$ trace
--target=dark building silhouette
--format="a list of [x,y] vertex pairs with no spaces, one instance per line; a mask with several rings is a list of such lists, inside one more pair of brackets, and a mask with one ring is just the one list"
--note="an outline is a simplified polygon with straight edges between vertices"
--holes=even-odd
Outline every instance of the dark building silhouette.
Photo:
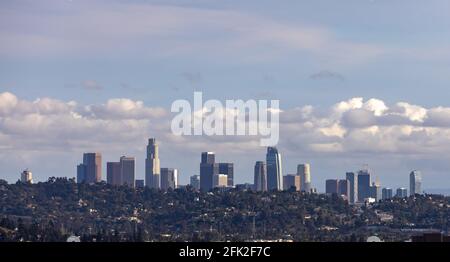
[[228,187],[232,187],[234,184],[234,164],[232,163],[219,163],[219,174],[222,174],[227,175],[227,185]]
[[349,196],[348,197],[349,203],[355,204],[358,200],[358,181],[357,177],[354,172],[347,172],[346,174],[346,178],[349,182],[350,188]]
[[326,180],[326,194],[338,194],[338,180],[336,179],[330,179]]
[[178,170],[173,168],[161,168],[161,173],[160,171],[161,177],[161,189],[163,190],[167,190],[170,188],[174,189],[178,188]]
[[267,177],[267,182],[268,190],[283,190],[283,183],[282,170],[281,155],[276,147],[269,147],[268,146],[266,155]]
[[363,202],[365,198],[370,198],[371,196],[371,188],[370,190],[371,184],[371,175],[368,169],[366,169],[358,171],[358,176],[357,180],[358,184],[358,201]]
[[296,191],[300,191],[301,189],[301,176],[299,175],[293,174],[289,174],[283,177],[283,182],[284,190],[290,190],[291,188],[295,188]]
[[147,187],[153,188],[157,189],[160,188],[160,167],[159,152],[159,148],[155,138],[150,138],[148,141],[145,164],[145,182]]
[[266,166],[265,162],[261,161],[257,161],[255,164],[254,173],[254,186],[256,191],[267,191],[267,173]]
[[346,179],[344,180],[340,179],[342,180],[338,180],[338,194],[342,196],[345,196],[347,200],[348,199],[350,194],[350,181]]
[[77,182],[80,183],[96,183],[101,181],[102,173],[102,158],[100,153],[84,153],[83,156],[83,163],[78,165],[77,168]]
[[113,185],[120,185],[122,184],[121,177],[121,169],[120,162],[107,162],[107,183]]
[[205,191],[210,191],[214,186],[214,176],[219,174],[219,166],[215,161],[215,154],[212,152],[204,152],[201,154],[200,173],[200,190]]

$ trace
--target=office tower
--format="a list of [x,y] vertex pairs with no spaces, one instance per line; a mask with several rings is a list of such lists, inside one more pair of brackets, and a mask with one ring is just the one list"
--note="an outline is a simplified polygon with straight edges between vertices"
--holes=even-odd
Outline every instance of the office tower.
[[178,188],[178,170],[173,168],[161,168],[161,189],[163,190],[167,190],[170,188],[174,189]]
[[350,203],[354,204],[355,203],[358,201],[358,182],[357,177],[354,172],[347,172],[346,174],[346,178],[349,182],[350,188],[349,196],[348,198]]
[[407,189],[402,187],[403,188],[398,188],[396,191],[396,197],[402,198],[407,197]]
[[254,186],[256,191],[267,191],[267,173],[266,166],[265,162],[261,161],[257,161],[254,168]]
[[204,152],[201,154],[200,173],[200,189],[203,191],[210,191],[213,187],[214,186],[213,182],[214,175],[220,174],[219,173],[219,167],[217,163],[215,163],[215,154],[212,152]]
[[344,180],[340,179],[342,180],[338,180],[338,195],[345,196],[347,200],[348,199],[350,194],[350,181],[346,179]]
[[371,176],[370,172],[367,168],[362,170],[358,171],[357,183],[358,201],[363,202],[365,198],[367,198],[371,197],[371,193],[370,189],[371,183]]
[[122,185],[121,174],[121,166],[120,162],[107,162],[107,183],[113,185]]
[[410,173],[410,195],[413,196],[416,194],[422,194],[421,187],[422,181],[422,177],[420,171],[416,170],[415,170]]
[[383,188],[382,191],[382,198],[383,200],[387,199],[391,199],[393,196],[393,190],[390,188]]
[[310,164],[306,163],[304,164],[299,164],[297,167],[297,175],[301,176],[300,177],[301,183],[300,190],[306,192],[310,192],[311,188],[311,179],[310,168]]
[[147,150],[147,154],[145,162],[145,178],[146,186],[148,187],[157,189],[160,188],[160,169],[159,150],[158,145],[155,138],[150,138],[148,141]]
[[336,179],[330,179],[326,180],[326,194],[331,194],[335,193],[338,194],[338,180]]
[[145,184],[144,179],[137,179],[136,178],[135,183],[136,188],[144,188]]
[[232,187],[234,184],[234,180],[233,182],[234,176],[234,167],[233,163],[219,163],[219,173],[227,175],[228,182],[227,186]]
[[20,181],[23,183],[33,183],[32,178],[32,172],[29,170],[28,169],[24,170],[21,174],[21,178]]
[[370,198],[374,198],[377,201],[381,200],[382,196],[381,188],[379,184],[374,182],[370,187]]
[[267,176],[267,180],[268,190],[283,190],[282,167],[281,159],[281,155],[276,147],[268,147],[267,150],[266,158]]
[[190,184],[194,189],[199,190],[200,190],[200,176],[198,175],[194,175],[190,177]]
[[130,187],[135,187],[135,159],[134,157],[130,157],[122,156],[120,159],[121,181],[122,185],[126,185]]
[[227,187],[228,185],[228,178],[226,174],[215,174],[213,177],[213,187],[216,188],[220,188]]
[[283,177],[284,181],[283,182],[284,190],[288,190],[292,188],[293,186],[295,189],[295,191],[300,191],[301,187],[301,178],[299,175],[293,174],[289,174]]
[[84,153],[83,156],[83,163],[77,166],[77,182],[80,183],[93,183],[100,182],[101,180],[102,174],[101,169],[102,171],[102,158],[100,153]]

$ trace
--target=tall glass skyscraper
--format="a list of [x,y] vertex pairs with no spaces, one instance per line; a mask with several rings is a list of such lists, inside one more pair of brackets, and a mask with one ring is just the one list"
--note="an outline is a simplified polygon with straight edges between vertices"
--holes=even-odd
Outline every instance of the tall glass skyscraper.
[[100,153],[84,153],[83,156],[83,163],[77,166],[77,182],[80,183],[96,183],[101,181],[102,173],[102,157]]
[[358,201],[360,202],[364,202],[364,199],[371,197],[371,176],[370,172],[366,167],[365,169],[358,171],[357,185],[358,195]]
[[256,191],[267,191],[267,181],[266,164],[262,161],[257,161],[255,165],[254,172],[254,186]]
[[266,158],[267,172],[267,182],[268,190],[279,190],[279,191],[283,190],[283,183],[282,170],[281,155],[276,147],[268,147],[267,150]]
[[358,200],[358,179],[354,172],[347,172],[346,175],[346,179],[349,181],[350,185],[350,190],[348,200],[349,198],[349,203],[355,204]]
[[156,188],[156,189],[160,188],[160,167],[159,154],[158,145],[155,138],[150,138],[148,141],[147,150],[147,154],[145,162],[145,178],[146,186],[152,188]]
[[215,163],[215,154],[212,152],[202,152],[201,156],[200,171],[200,190],[206,192],[211,190],[214,186],[214,176],[219,174],[219,167],[218,163]]
[[417,170],[415,170],[410,173],[410,196],[414,196],[416,194],[422,194],[421,183],[422,185],[422,179],[421,172]]
[[301,176],[300,177],[301,183],[301,191],[308,192],[310,192],[311,188],[311,179],[310,168],[310,164],[306,163],[304,164],[299,164],[297,167],[297,175]]

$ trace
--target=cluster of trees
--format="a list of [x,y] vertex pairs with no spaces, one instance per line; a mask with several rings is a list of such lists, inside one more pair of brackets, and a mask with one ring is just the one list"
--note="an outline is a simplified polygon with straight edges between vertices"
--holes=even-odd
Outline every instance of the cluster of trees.
[[[359,207],[350,205],[340,197],[290,191],[274,192],[259,192],[236,190],[218,190],[206,193],[199,192],[189,187],[164,192],[147,188],[138,188],[134,189],[123,186],[112,186],[104,183],[92,184],[77,184],[73,179],[59,178],[50,178],[46,183],[26,184],[22,183],[10,184],[0,180],[0,241],[64,241],[71,235],[80,236],[81,241],[225,241],[276,240],[280,239],[299,241],[363,241],[370,233],[366,226],[381,223],[375,211],[393,212],[395,219],[395,225],[425,221],[427,225],[449,227],[448,212],[449,199],[441,197],[435,201],[428,200],[429,196],[423,198],[382,202],[370,207]],[[445,207],[435,204],[445,202]]]

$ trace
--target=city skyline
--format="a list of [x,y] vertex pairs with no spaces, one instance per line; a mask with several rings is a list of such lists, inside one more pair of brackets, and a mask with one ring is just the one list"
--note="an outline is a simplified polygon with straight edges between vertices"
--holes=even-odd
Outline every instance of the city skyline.
[[[403,187],[398,187],[395,195],[390,187],[382,186],[378,177],[373,178],[372,171],[366,163],[358,172],[345,172],[345,179],[325,179],[325,192],[318,192],[316,187],[311,182],[311,165],[307,163],[297,164],[297,174],[282,174],[281,154],[276,147],[267,147],[266,161],[255,161],[253,184],[247,181],[239,185],[246,186],[250,185],[252,190],[259,191],[278,190],[276,191],[289,190],[294,187],[296,191],[336,194],[343,197],[352,204],[357,202],[361,203],[369,199],[376,201],[392,198],[394,196],[404,197]],[[189,176],[189,182],[185,185],[190,185],[199,190],[206,192],[218,187],[231,188],[235,187],[234,180],[234,163],[217,163],[215,151],[201,152],[199,174]],[[135,178],[135,157],[121,156],[119,162],[106,162],[107,169],[106,182],[113,185],[127,185],[132,187],[144,180]],[[90,176],[96,178],[94,182],[105,181],[101,173],[101,153],[83,153],[83,163],[77,166],[77,183],[93,183],[92,179],[85,179]],[[148,187],[165,190],[178,188],[183,185],[179,183],[180,179],[178,168],[161,168],[157,170],[152,168],[160,177],[160,183],[155,188],[153,176],[150,183],[144,185]],[[428,193],[422,190],[422,174],[420,170],[414,170],[409,173],[409,195]],[[157,156],[159,147],[155,138],[148,138],[147,157],[145,164],[146,170],[148,170],[148,159]],[[27,169],[21,173],[20,181],[27,182],[24,177],[31,176],[31,172]],[[267,163],[269,163],[272,175],[268,176]],[[93,174],[87,175],[87,170],[94,169]],[[267,185],[270,179],[272,186]]]

